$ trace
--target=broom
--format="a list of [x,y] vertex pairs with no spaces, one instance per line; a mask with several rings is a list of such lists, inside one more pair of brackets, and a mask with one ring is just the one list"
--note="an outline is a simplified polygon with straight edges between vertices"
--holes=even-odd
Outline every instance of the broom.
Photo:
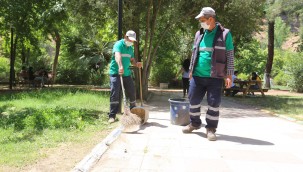
[[149,116],[149,112],[147,108],[145,107],[144,109],[143,104],[142,89],[141,73],[141,69],[139,67],[139,71],[140,87],[140,95],[141,107],[135,107],[131,109],[131,112],[135,114],[139,117],[141,118],[141,124],[147,123],[145,122],[148,120]]
[[128,106],[127,105],[126,99],[124,86],[123,81],[123,79],[121,75],[120,76],[121,83],[123,96],[124,108],[124,112],[121,118],[121,123],[124,128],[128,128],[135,125],[140,125],[141,123],[141,118],[140,118],[136,115],[130,112],[130,110]]

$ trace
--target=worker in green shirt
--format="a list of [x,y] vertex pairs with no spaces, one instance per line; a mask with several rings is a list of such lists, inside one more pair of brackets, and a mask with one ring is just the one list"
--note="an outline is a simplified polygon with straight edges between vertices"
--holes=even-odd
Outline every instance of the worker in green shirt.
[[126,95],[129,100],[130,104],[130,109],[136,106],[135,101],[136,103],[135,89],[133,81],[131,77],[132,72],[129,68],[131,64],[136,67],[141,68],[143,63],[135,61],[134,54],[133,44],[136,40],[136,33],[131,30],[126,32],[124,39],[119,40],[115,43],[113,48],[112,55],[109,72],[110,78],[110,107],[109,118],[108,122],[111,123],[115,122],[116,116],[120,105],[119,104],[120,91],[121,89],[120,74],[123,78],[123,82],[125,89]]

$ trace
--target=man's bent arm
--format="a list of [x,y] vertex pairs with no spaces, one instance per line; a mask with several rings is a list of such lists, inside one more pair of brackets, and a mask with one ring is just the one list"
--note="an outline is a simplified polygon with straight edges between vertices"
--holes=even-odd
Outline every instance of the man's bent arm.
[[122,64],[122,57],[120,52],[115,52],[115,60],[118,65],[119,69],[119,73],[120,75],[124,73],[123,65]]

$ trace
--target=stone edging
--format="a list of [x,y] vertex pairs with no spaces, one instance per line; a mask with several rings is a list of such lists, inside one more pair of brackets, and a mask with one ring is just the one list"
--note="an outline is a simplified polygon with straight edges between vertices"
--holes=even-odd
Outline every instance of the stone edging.
[[90,154],[89,154],[76,165],[72,172],[88,172],[92,166],[96,164],[97,162],[105,152],[110,146],[120,135],[123,130],[123,127],[117,127],[101,142],[95,146],[92,150]]

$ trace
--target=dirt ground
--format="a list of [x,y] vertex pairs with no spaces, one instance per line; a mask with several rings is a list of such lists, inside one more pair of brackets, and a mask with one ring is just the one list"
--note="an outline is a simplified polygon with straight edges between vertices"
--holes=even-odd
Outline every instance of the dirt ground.
[[68,143],[62,144],[58,147],[44,150],[41,150],[41,154],[45,155],[47,157],[38,161],[31,165],[20,168],[4,166],[0,167],[0,171],[7,172],[54,172],[71,171],[75,166],[78,163],[88,154],[90,153],[92,149],[106,137],[112,130],[107,130],[105,131],[101,131],[96,134],[93,139],[88,141],[84,143]]
[[283,95],[298,96],[303,96],[303,93],[299,93],[287,91],[281,90],[267,90],[269,91],[264,94],[267,95]]

